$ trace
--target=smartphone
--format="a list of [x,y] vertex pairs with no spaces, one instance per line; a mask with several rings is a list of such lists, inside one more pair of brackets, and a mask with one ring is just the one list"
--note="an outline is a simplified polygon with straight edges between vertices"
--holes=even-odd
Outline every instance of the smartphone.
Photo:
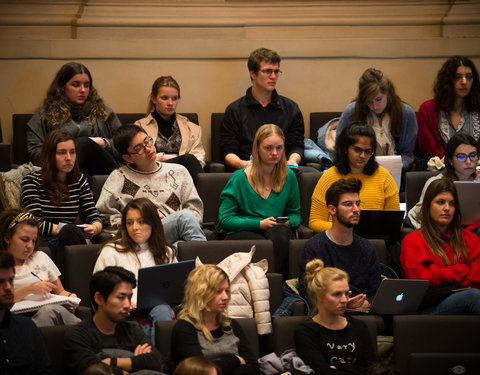
[[285,223],[290,219],[287,217],[277,217],[276,220],[277,223]]

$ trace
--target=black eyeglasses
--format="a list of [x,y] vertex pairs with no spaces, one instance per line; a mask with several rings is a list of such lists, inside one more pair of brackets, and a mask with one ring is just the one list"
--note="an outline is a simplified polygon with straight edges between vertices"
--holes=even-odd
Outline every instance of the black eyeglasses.
[[352,149],[356,154],[361,155],[363,153],[368,156],[372,156],[374,154],[374,150],[372,149],[364,149],[356,146],[352,146]]
[[273,73],[278,76],[282,74],[282,71],[278,69],[261,69],[260,72],[268,76],[269,76]]
[[467,158],[471,160],[469,161],[473,161],[478,158],[478,156],[477,152],[472,152],[467,155],[466,153],[460,153],[454,156],[456,157],[458,161],[462,161],[460,162],[466,161]]
[[148,136],[144,138],[143,144],[138,144],[133,147],[133,152],[130,152],[127,154],[132,155],[139,154],[143,152],[146,148],[151,146],[153,143],[153,138],[152,138]]

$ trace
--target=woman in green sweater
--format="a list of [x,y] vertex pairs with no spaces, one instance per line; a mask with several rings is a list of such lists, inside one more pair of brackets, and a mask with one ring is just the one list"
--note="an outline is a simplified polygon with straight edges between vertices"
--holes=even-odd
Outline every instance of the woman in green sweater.
[[244,169],[236,171],[230,179],[220,196],[219,224],[220,231],[227,233],[226,239],[269,239],[273,241],[275,256],[275,271],[283,274],[285,279],[288,275],[288,249],[289,239],[294,238],[294,230],[300,223],[300,206],[299,189],[296,177],[292,170],[287,166],[284,148],[285,139],[282,130],[274,124],[264,124],[257,130],[253,144],[252,157],[252,163]]

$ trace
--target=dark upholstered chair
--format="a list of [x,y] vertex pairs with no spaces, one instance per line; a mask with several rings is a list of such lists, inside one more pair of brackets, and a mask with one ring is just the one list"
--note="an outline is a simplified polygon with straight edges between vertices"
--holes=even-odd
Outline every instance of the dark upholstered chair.
[[205,172],[213,172],[217,173],[221,172],[225,172],[225,168],[223,155],[220,144],[221,135],[220,133],[221,125],[223,121],[224,113],[211,113],[211,159],[213,160],[207,162],[205,168]]
[[329,121],[334,118],[341,116],[342,112],[310,112],[310,139],[312,139],[316,144],[317,142],[318,130]]
[[438,172],[428,171],[412,171],[410,172],[406,172],[405,177],[405,184],[406,208],[407,212],[414,207],[419,200],[426,181],[430,178],[438,174]]
[[179,261],[183,260],[194,259],[198,256],[203,264],[217,264],[230,255],[236,252],[249,252],[253,244],[257,247],[254,255],[251,261],[256,262],[262,259],[267,259],[270,268],[266,274],[269,282],[270,294],[270,312],[273,313],[280,305],[283,299],[282,286],[282,276],[273,269],[274,261],[273,243],[269,240],[226,240],[222,241],[202,241],[178,242],[178,251],[177,258]]
[[[272,332],[273,351],[280,356],[285,350],[294,348],[294,332],[297,325],[305,321],[308,317],[304,316],[289,316],[287,317],[273,317],[273,334]],[[376,353],[377,343],[377,320],[375,316],[364,315],[354,316],[354,319],[358,319],[362,321],[367,325],[375,351]]]
[[11,168],[10,146],[10,144],[8,143],[3,143],[3,136],[1,124],[1,120],[0,122],[0,172],[4,172],[10,170]]
[[64,339],[65,333],[73,326],[69,325],[60,325],[62,326],[40,327],[41,333],[43,337],[46,348],[51,360],[56,373],[59,375],[64,373]]
[[203,221],[204,231],[208,240],[215,239],[216,233],[216,227],[218,223],[219,206],[220,204],[219,198],[222,191],[232,174],[233,173],[204,173],[197,175],[197,191],[203,203],[204,208]]
[[62,278],[65,289],[75,293],[81,298],[80,306],[90,307],[89,284],[98,255],[102,245],[100,244],[96,244],[92,245],[79,245],[65,246],[64,272]]
[[393,322],[394,346],[394,358],[395,364],[400,370],[402,374],[408,374],[409,355],[416,353],[479,353],[478,339],[480,336],[480,316],[450,315],[407,315],[403,316],[395,316]]
[[290,240],[289,249],[289,275],[290,279],[299,277],[299,258],[300,254],[304,247],[308,239],[300,239],[296,240]]
[[91,187],[93,194],[95,204],[98,200],[100,196],[103,186],[109,175],[95,175],[93,176],[92,177],[92,185]]
[[298,237],[302,239],[307,239],[311,237],[315,234],[309,227],[309,220],[311,204],[311,200],[313,192],[322,174],[312,173],[302,173],[299,178],[300,199],[301,211],[301,224],[297,230]]
[[[157,348],[160,352],[164,358],[169,357],[171,350],[171,339],[172,335],[173,327],[176,321],[157,321],[155,329],[155,344]],[[246,318],[242,319],[237,319],[237,321],[242,328],[249,342],[252,351],[257,358],[259,354],[259,347],[258,338],[255,319],[251,318]]]

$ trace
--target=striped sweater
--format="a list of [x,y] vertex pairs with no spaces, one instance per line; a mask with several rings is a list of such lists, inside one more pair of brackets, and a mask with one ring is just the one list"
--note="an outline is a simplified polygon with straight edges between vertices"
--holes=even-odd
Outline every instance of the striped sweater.
[[359,196],[362,209],[377,210],[383,209],[390,210],[399,210],[399,199],[398,188],[392,176],[388,170],[381,166],[379,166],[373,175],[369,176],[363,173],[357,174],[351,174],[344,175],[339,173],[337,167],[333,166],[324,172],[316,186],[312,196],[309,227],[316,232],[320,232],[330,228],[332,225],[332,219],[329,213],[325,200],[325,194],[332,183],[341,179],[356,178],[362,182],[362,186]]
[[90,224],[96,221],[102,222],[95,206],[90,188],[86,177],[82,174],[77,182],[68,185],[69,194],[69,198],[58,205],[51,204],[51,198],[45,191],[41,177],[40,172],[33,172],[24,177],[22,184],[21,198],[22,204],[25,208],[38,218],[40,222],[40,236],[52,236],[53,224],[66,223],[75,223],[80,213],[83,222]]

